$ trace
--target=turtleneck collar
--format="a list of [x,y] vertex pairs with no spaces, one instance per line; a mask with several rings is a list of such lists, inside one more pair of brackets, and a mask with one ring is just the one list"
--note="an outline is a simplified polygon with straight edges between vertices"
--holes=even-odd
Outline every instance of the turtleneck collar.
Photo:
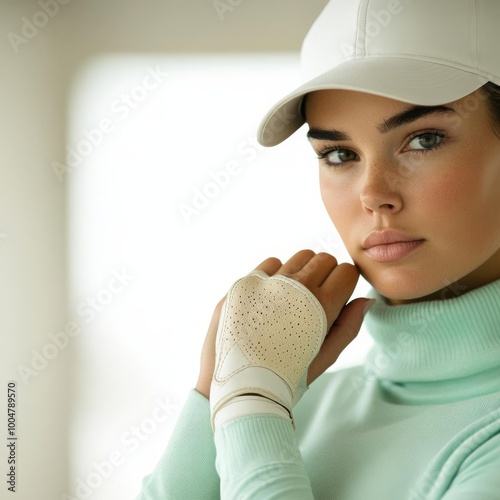
[[366,369],[380,379],[396,382],[420,382],[450,380],[469,376],[500,366],[500,279],[489,284],[466,293],[455,298],[393,306],[387,304],[381,296],[373,292],[377,302],[369,311],[365,319],[365,326],[376,343],[366,358]]

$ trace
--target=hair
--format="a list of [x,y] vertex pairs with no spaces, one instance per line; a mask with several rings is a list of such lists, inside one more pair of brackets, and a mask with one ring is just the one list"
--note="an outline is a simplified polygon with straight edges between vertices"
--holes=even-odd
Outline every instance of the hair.
[[482,88],[486,94],[487,102],[489,110],[493,128],[496,134],[500,137],[500,86],[495,84],[491,82],[489,82],[482,87]]

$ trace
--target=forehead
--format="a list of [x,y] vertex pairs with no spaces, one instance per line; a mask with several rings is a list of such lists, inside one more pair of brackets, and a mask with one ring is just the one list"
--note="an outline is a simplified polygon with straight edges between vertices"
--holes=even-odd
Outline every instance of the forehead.
[[[313,92],[307,95],[304,105],[306,121],[311,127],[326,127],[330,125],[336,127],[343,125],[372,122],[379,124],[416,106],[416,105],[381,96],[355,91],[334,89],[336,90],[322,90]],[[486,94],[481,91],[477,91],[459,100],[444,105],[456,113],[456,118],[472,120],[483,120],[488,118],[487,113]]]
[[347,107],[365,106],[397,109],[400,110],[410,105],[406,103],[381,96],[356,91],[337,89],[330,90],[321,90],[312,92],[307,95],[305,102],[305,109],[307,118],[325,109],[336,109],[338,112]]

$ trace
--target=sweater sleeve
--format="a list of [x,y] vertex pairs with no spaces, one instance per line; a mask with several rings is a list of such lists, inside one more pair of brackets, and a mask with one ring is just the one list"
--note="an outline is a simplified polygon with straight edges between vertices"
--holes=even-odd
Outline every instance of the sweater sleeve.
[[241,417],[228,422],[215,432],[215,442],[217,453],[216,465],[221,481],[221,499],[244,499],[257,498],[261,500],[312,500],[313,496],[309,480],[303,464],[291,422],[278,416],[259,414],[261,415]]
[[165,452],[153,472],[143,479],[141,492],[136,500],[215,500],[220,498],[219,489],[219,479],[215,466],[215,453],[214,438],[210,421],[210,410],[208,400],[193,389],[190,393],[182,410],[168,444]]
[[446,493],[442,496],[442,500],[498,500],[500,497],[500,434],[497,434],[484,443],[465,459],[457,474]]

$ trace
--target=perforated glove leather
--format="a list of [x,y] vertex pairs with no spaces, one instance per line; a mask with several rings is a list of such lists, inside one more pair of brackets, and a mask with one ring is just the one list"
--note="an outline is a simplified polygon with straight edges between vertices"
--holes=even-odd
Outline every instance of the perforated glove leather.
[[283,275],[268,276],[264,271],[255,271],[233,284],[228,293],[221,314],[216,339],[216,358],[214,374],[210,391],[210,398],[212,425],[214,429],[239,416],[261,413],[269,413],[293,420],[292,407],[304,391],[308,367],[319,351],[327,332],[327,321],[325,311],[315,296],[302,283]]

